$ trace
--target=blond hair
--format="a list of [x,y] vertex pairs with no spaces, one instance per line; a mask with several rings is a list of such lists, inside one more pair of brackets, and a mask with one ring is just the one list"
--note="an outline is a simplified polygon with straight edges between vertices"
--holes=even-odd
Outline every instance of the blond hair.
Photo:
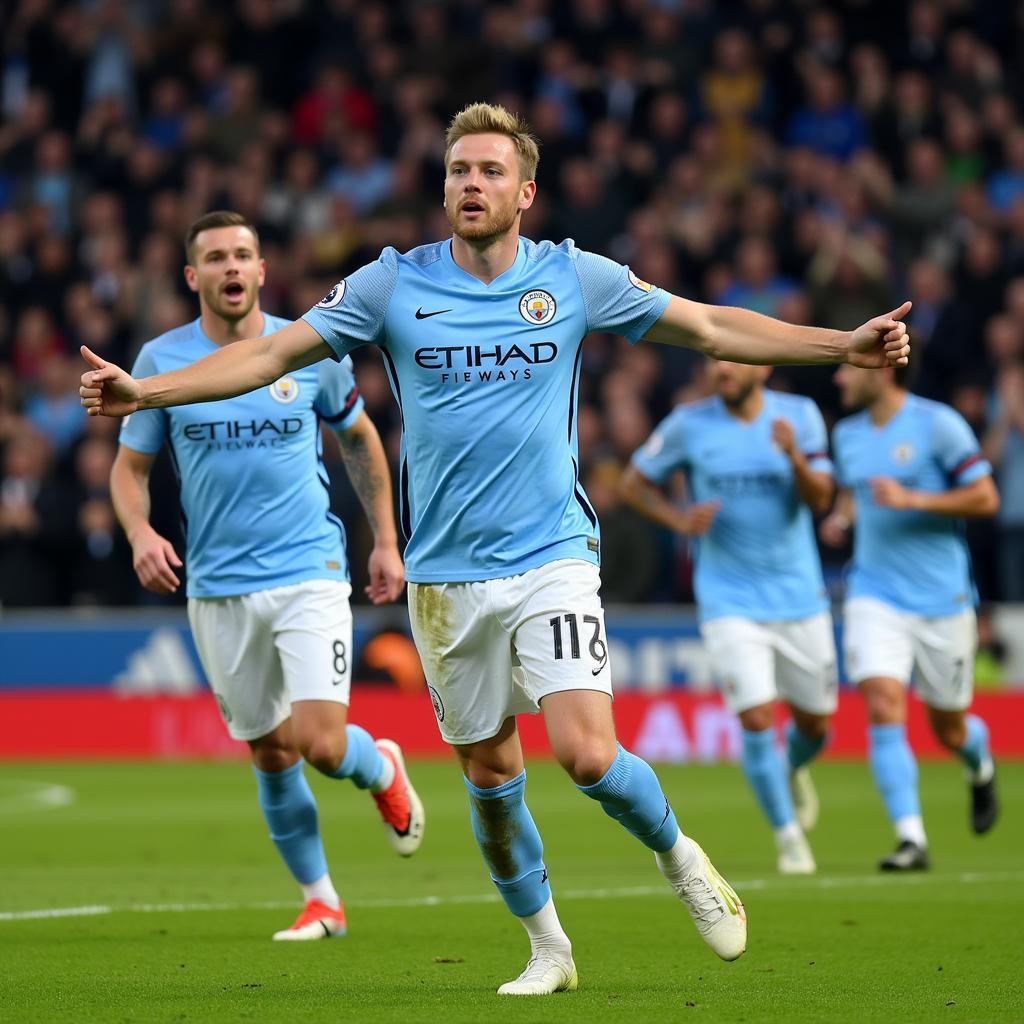
[[447,166],[453,146],[462,138],[469,135],[486,134],[498,134],[508,136],[514,143],[518,156],[522,181],[534,180],[539,160],[538,142],[527,122],[517,114],[512,113],[502,106],[483,103],[475,103],[467,106],[454,116],[446,132],[445,166]]

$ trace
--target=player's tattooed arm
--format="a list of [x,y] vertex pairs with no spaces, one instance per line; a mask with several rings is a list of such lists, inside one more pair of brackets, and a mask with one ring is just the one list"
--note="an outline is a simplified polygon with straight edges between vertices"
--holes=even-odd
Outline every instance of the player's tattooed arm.
[[866,368],[908,364],[910,348],[904,318],[912,307],[909,302],[848,332],[790,324],[744,309],[699,303],[673,295],[663,314],[643,337],[654,342],[694,348],[715,359],[761,365],[849,363]]
[[404,567],[398,551],[390,474],[382,442],[370,417],[363,410],[353,425],[338,434],[347,473],[366,515],[376,541],[369,562],[370,583],[365,591],[375,605],[394,600],[401,592],[404,582]]
[[660,488],[647,478],[633,465],[629,465],[622,473],[619,484],[619,492],[624,501],[641,515],[675,532],[689,536],[703,536],[709,531],[719,507],[718,502],[702,502],[692,504],[682,510],[667,498]]

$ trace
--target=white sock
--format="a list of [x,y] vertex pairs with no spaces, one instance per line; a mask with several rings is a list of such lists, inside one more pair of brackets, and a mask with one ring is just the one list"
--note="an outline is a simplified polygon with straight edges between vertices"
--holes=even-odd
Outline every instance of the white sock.
[[910,841],[922,848],[927,848],[927,840],[921,815],[909,815],[898,819],[893,823],[899,841]]
[[978,770],[970,774],[972,784],[977,785],[985,784],[991,780],[994,774],[994,762],[991,757],[987,757],[979,766]]
[[681,879],[692,873],[698,866],[697,852],[694,845],[680,830],[675,843],[667,852],[656,852],[656,862],[663,875],[671,881]]
[[381,774],[375,783],[370,786],[370,791],[374,793],[381,792],[389,788],[393,784],[396,773],[395,765],[390,756],[382,753],[383,768]]
[[304,901],[317,900],[334,909],[340,909],[340,899],[334,887],[329,873],[325,873],[322,877],[311,883],[301,885]]
[[542,950],[554,952],[562,956],[571,955],[571,944],[559,921],[552,896],[536,914],[519,918],[530,938],[532,955]]
[[802,832],[798,823],[793,821],[773,830],[776,842],[780,846],[790,840],[801,837]]

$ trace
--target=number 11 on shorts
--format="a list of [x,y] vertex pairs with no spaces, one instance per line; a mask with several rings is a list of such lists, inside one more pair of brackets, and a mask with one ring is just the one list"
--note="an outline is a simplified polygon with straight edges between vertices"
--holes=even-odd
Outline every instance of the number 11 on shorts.
[[[562,616],[552,617],[549,621],[553,634],[553,652],[555,660],[562,660],[564,656],[562,625],[563,619],[568,626],[570,657],[577,660],[581,658],[580,637],[576,613],[567,613]],[[592,674],[597,675],[604,667],[607,661],[607,647],[600,635],[601,622],[597,616],[585,615],[581,618],[585,626],[593,626],[593,633],[588,646],[590,655],[598,664]]]

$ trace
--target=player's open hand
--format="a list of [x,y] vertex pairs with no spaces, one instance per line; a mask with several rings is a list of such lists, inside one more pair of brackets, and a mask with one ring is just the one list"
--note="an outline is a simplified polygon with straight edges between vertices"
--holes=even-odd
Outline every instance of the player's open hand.
[[81,403],[89,415],[101,415],[111,417],[124,417],[137,410],[141,393],[140,385],[128,373],[116,365],[104,360],[85,346],[81,346],[80,352],[92,369],[82,374],[80,391]]
[[368,563],[369,583],[364,589],[365,594],[374,605],[392,602],[400,595],[405,583],[404,564],[395,545],[378,546],[371,551]]
[[180,585],[180,581],[174,569],[180,569],[183,563],[176,553],[170,541],[160,535],[148,525],[137,532],[130,538],[133,554],[133,567],[142,586],[153,593],[162,594],[174,594]]
[[850,364],[864,368],[877,369],[889,366],[906,366],[909,361],[910,347],[906,324],[902,320],[911,309],[912,303],[908,301],[887,314],[871,319],[852,332],[847,360]]
[[685,512],[685,517],[683,533],[690,536],[705,536],[711,528],[720,506],[720,502],[716,501],[694,503]]
[[870,480],[873,499],[878,506],[897,510],[905,510],[914,508],[914,492],[907,489],[895,479],[888,477],[877,477]]

